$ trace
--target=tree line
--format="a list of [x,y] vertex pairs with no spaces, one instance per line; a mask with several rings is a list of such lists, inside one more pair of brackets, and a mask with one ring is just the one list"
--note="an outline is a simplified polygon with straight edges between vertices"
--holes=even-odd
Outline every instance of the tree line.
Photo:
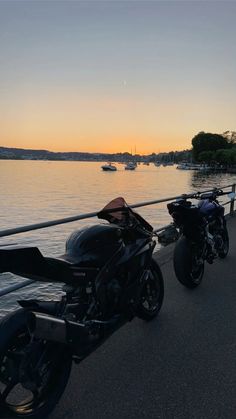
[[236,132],[231,132],[227,131],[221,135],[219,134],[200,132],[192,138],[192,151],[193,159],[197,162],[204,163],[212,165],[218,165],[231,166],[236,164]]

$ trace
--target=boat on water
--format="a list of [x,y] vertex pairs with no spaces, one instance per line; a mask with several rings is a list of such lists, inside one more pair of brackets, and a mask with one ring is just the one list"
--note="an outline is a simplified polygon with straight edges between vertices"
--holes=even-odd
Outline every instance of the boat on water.
[[208,165],[203,165],[199,167],[199,170],[203,171],[207,171],[212,170],[212,167]]
[[130,162],[125,165],[125,170],[135,170],[137,165],[137,164],[133,162]]
[[168,161],[164,162],[162,164],[164,167],[169,166],[173,166],[174,164],[174,162]]
[[206,165],[195,164],[191,163],[182,163],[176,166],[178,167],[175,168],[182,170],[198,170],[202,171],[207,170],[211,170],[211,167]]
[[107,163],[107,164],[101,166],[102,170],[105,171],[117,171],[117,167],[111,163]]
[[177,165],[176,169],[183,170],[191,170],[191,169],[190,165],[186,163],[182,163],[182,164]]

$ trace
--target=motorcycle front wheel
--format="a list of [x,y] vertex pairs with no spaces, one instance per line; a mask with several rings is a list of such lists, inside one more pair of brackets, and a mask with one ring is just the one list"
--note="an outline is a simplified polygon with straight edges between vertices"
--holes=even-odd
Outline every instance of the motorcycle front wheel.
[[163,302],[164,294],[164,286],[163,277],[160,269],[157,263],[152,259],[151,264],[148,271],[148,276],[142,288],[140,298],[140,302],[136,313],[138,317],[144,320],[149,321],[157,316],[161,308]]
[[46,418],[56,405],[64,391],[70,375],[72,358],[70,352],[63,346],[45,341],[34,341],[29,334],[27,326],[27,310],[20,309],[2,319],[0,323],[0,417],[5,418],[38,419]]
[[174,264],[174,270],[177,278],[180,283],[186,287],[191,289],[195,288],[200,285],[203,277],[204,271],[204,262],[199,260],[199,256],[197,255],[198,247],[193,245],[186,237],[182,236],[177,242],[175,247],[173,260]]
[[219,257],[222,259],[226,257],[229,251],[229,237],[227,227],[225,226],[222,231],[221,234],[222,242],[222,246],[218,253]]

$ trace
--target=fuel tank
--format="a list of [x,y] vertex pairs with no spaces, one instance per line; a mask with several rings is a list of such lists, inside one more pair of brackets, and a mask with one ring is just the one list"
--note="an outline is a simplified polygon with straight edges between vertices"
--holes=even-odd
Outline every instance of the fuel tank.
[[86,265],[100,267],[104,265],[113,255],[118,250],[122,243],[122,232],[120,228],[113,224],[100,224],[98,225],[88,226],[82,229],[74,231],[69,237],[66,243],[66,249],[64,257],[67,260],[77,265],[86,266]]

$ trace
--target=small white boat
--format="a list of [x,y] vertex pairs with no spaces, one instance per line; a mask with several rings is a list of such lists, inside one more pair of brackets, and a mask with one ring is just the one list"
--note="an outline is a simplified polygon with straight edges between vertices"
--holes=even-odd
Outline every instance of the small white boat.
[[102,166],[101,167],[103,171],[117,171],[117,167],[111,163],[108,163]]
[[207,165],[203,165],[199,167],[199,170],[202,171],[207,171],[212,170],[212,167]]
[[167,162],[163,162],[162,164],[164,167],[169,166],[173,166],[174,164],[174,163],[170,161],[165,161]]
[[182,170],[201,170],[201,165],[192,163],[182,163],[176,166],[178,167],[175,168]]
[[185,170],[191,170],[191,168],[186,164],[185,163],[177,165],[176,169]]
[[130,162],[126,164],[125,169],[126,170],[135,170],[136,168],[136,163]]

